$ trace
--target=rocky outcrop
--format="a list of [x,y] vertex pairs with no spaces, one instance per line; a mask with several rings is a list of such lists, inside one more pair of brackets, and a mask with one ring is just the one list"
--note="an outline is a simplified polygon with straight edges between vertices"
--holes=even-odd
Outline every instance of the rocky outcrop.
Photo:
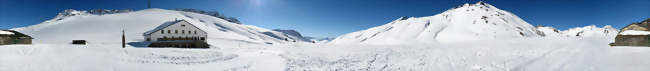
[[648,31],[648,27],[650,26],[650,18],[647,19],[641,22],[631,24],[621,29],[621,31],[634,30],[644,31]]

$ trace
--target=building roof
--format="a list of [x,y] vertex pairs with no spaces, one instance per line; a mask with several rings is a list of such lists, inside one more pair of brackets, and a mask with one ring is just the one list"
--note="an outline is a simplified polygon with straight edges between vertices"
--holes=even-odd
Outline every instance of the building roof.
[[14,33],[9,31],[0,30],[0,35],[14,35]]
[[202,29],[185,20],[178,20],[170,22],[165,22],[165,23],[157,27],[152,30],[148,31],[142,34],[146,36],[149,35],[150,35],[155,32],[163,29],[167,27],[175,24],[180,22],[184,22],[188,23],[192,26],[197,28],[201,31],[203,31]]
[[32,37],[19,32],[12,30],[0,30],[0,33],[12,33],[10,34],[0,34],[1,35],[10,35],[12,37],[22,37],[30,39],[34,39]]
[[650,31],[646,31],[632,30],[626,30],[628,31],[624,31],[618,34],[622,35],[650,35]]

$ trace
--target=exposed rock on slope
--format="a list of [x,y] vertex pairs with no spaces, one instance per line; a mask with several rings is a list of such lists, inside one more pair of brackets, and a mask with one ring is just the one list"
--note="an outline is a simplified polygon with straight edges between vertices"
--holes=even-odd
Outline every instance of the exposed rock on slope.
[[499,9],[489,4],[483,2],[479,2],[474,4],[465,4],[433,16],[421,17],[409,17],[411,18],[403,17],[398,19],[387,24],[361,31],[349,33],[336,38],[331,43],[335,44],[344,43],[359,43],[382,44],[392,44],[409,41],[442,42],[458,42],[478,40],[503,39],[507,39],[525,37],[535,37],[539,36],[536,32],[536,28],[529,24],[512,13]]
[[648,29],[650,25],[650,18],[647,19],[641,22],[630,24],[627,26],[621,29],[621,31],[634,30],[644,31],[648,31]]

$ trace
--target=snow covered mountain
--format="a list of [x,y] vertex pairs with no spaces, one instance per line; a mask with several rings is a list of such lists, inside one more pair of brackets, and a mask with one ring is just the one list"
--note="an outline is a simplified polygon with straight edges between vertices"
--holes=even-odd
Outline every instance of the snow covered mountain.
[[526,22],[514,14],[497,8],[489,4],[483,2],[479,2],[474,4],[465,4],[448,10],[442,13],[433,16],[421,17],[403,17],[384,25],[364,30],[343,35],[334,39],[331,43],[335,44],[342,43],[360,43],[383,44],[396,44],[396,42],[415,41],[422,41],[429,42],[433,41],[442,42],[459,42],[476,40],[507,39],[525,37],[535,37],[539,36],[536,32],[536,28]]
[[327,43],[336,38],[326,37],[313,37],[307,36],[303,38],[313,41],[315,43]]
[[300,36],[289,35],[285,33],[262,28],[250,25],[238,24],[223,19],[208,15],[191,12],[159,9],[154,8],[137,11],[123,11],[101,10],[103,14],[94,14],[95,12],[71,10],[66,10],[58,14],[58,16],[53,19],[43,22],[39,24],[26,27],[16,28],[13,29],[24,33],[30,35],[35,38],[34,43],[68,43],[72,40],[87,40],[90,44],[97,43],[120,43],[121,33],[122,29],[125,29],[126,33],[127,41],[134,42],[144,41],[142,34],[143,33],[156,27],[166,22],[183,19],[187,21],[208,33],[208,43],[214,45],[228,44],[225,42],[233,41],[262,44],[286,43],[300,40],[296,42],[304,42]]
[[614,37],[618,34],[618,30],[609,25],[604,26],[601,28],[598,27],[594,25],[589,25],[591,26],[580,27],[572,28],[567,30],[559,31],[556,29],[552,27],[537,27],[537,30],[544,34],[539,34],[548,37],[586,37],[603,36]]
[[593,25],[579,28],[575,28],[564,31],[560,31],[552,27],[534,27],[514,14],[497,8],[489,4],[483,2],[479,2],[474,4],[465,4],[448,10],[442,13],[433,16],[419,17],[402,17],[387,24],[361,31],[349,33],[338,37],[331,42],[333,44],[347,44],[351,43],[374,44],[394,44],[407,43],[412,41],[429,42],[462,42],[480,40],[493,40],[529,37],[588,37],[596,35],[610,36],[613,37],[619,32],[614,28],[608,25],[602,28],[599,28]]

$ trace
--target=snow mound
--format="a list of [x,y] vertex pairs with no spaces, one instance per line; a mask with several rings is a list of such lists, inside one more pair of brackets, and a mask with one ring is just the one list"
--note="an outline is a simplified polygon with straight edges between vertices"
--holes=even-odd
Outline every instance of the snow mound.
[[631,30],[626,30],[628,31],[624,31],[618,34],[622,35],[650,35],[650,32],[649,31],[645,31]]
[[0,30],[0,34],[5,35],[13,35],[14,33],[13,32],[5,31]]
[[179,20],[185,20],[208,33],[208,44],[219,46],[222,45],[230,45],[225,43],[226,42],[232,43],[232,41],[251,43],[261,44],[286,43],[290,42],[283,39],[300,39],[300,37],[285,34],[285,33],[274,31],[250,25],[238,24],[219,18],[213,16],[191,12],[178,11],[153,8],[131,12],[126,12],[116,11],[115,13],[105,14],[93,14],[86,11],[66,10],[61,13],[54,19],[43,22],[39,24],[26,27],[16,28],[12,29],[29,35],[35,38],[33,43],[68,43],[72,40],[87,40],[91,44],[96,43],[101,44],[112,43],[120,43],[121,33],[123,29],[126,31],[127,42],[139,42],[144,41],[142,34],[157,27],[158,26],[170,21]]
[[483,2],[479,2],[475,4],[465,4],[433,16],[421,17],[402,17],[387,24],[371,28],[366,30],[349,33],[336,38],[330,43],[334,44],[349,43],[378,44],[400,44],[395,42],[415,41],[436,42],[463,42],[477,40],[511,39],[513,38],[530,37],[535,37],[539,36],[536,32],[535,28],[514,14],[497,8],[489,4]]

